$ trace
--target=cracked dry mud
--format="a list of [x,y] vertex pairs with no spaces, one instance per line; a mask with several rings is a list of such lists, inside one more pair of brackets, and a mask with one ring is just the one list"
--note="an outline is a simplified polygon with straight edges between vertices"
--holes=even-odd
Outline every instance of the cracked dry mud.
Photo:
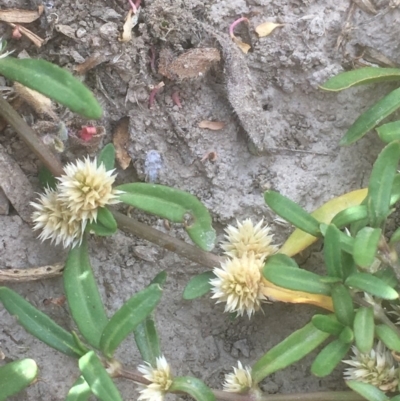
[[[350,1],[268,0],[148,0],[144,1],[138,26],[134,28],[132,42],[120,43],[118,38],[129,4],[123,0],[54,0],[44,2],[50,14],[56,13],[62,26],[76,35],[71,37],[49,26],[32,23],[30,29],[42,36],[49,36],[48,43],[38,50],[26,40],[9,42],[17,55],[24,50],[32,57],[42,57],[71,70],[95,54],[101,62],[82,77],[104,106],[102,124],[107,132],[102,142],[110,143],[112,130],[121,118],[130,117],[130,141],[128,149],[133,164],[119,175],[119,182],[145,180],[145,154],[154,149],[161,155],[162,167],[158,173],[158,182],[186,190],[199,197],[210,210],[220,240],[226,225],[242,218],[264,219],[272,225],[276,240],[281,243],[292,229],[275,223],[274,216],[263,203],[263,190],[273,188],[312,210],[334,196],[365,186],[373,163],[382,146],[372,132],[350,148],[339,148],[339,139],[358,115],[391,88],[390,84],[356,88],[339,94],[323,93],[317,86],[352,63],[360,46],[369,46],[398,63],[398,8],[376,18],[357,8],[351,21],[353,29],[347,30],[343,49],[335,50],[346,16]],[[268,304],[250,321],[245,317],[231,321],[221,306],[206,297],[190,302],[182,300],[181,294],[188,279],[204,268],[120,231],[114,237],[92,239],[90,245],[93,265],[107,311],[111,313],[163,268],[169,272],[163,301],[155,314],[164,352],[176,375],[195,375],[213,387],[220,389],[224,374],[240,359],[243,364],[252,364],[267,350],[307,322],[314,307]],[[229,40],[227,27],[242,14],[250,18],[253,51],[241,58],[243,76],[236,69],[230,76],[226,65],[218,64],[201,78],[179,81],[164,79],[165,87],[157,94],[153,109],[148,108],[149,86],[158,84],[163,78],[150,69],[149,51],[153,45],[157,54],[166,47],[176,55],[195,47],[221,47],[221,40]],[[0,305],[0,347],[6,362],[28,356],[36,360],[40,368],[40,381],[12,399],[54,401],[62,400],[79,374],[75,361],[49,348],[26,333]],[[0,268],[17,268],[39,266],[59,262],[66,252],[38,242],[27,223],[13,212],[1,217]],[[267,393],[285,393],[344,389],[340,368],[327,378],[321,379],[310,376],[311,355],[298,363],[267,378],[261,385]],[[42,300],[63,295],[61,278],[10,286],[64,327],[72,330],[73,324],[65,306],[43,304]],[[0,143],[17,162],[37,191],[37,161],[11,130],[6,128],[0,137]],[[130,337],[118,351],[118,357],[128,366],[136,366],[141,360]],[[253,37],[254,27],[267,20],[285,24],[266,38]],[[301,260],[305,268],[316,271],[322,262],[319,246],[314,246]],[[254,156],[248,149],[248,135],[261,149],[284,148],[311,152],[273,151]],[[42,1],[1,0],[1,8],[32,8]],[[118,386],[125,400],[136,400],[135,385],[119,380]],[[71,129],[88,123],[59,108],[58,113]],[[225,121],[225,127],[218,131],[202,130],[197,124],[203,120]],[[165,231],[162,220],[134,212],[135,217]],[[88,152],[80,146],[72,146],[63,154],[64,161]],[[42,119],[27,107],[19,110],[31,125]],[[243,99],[240,83],[255,103],[247,109],[240,109]],[[191,22],[192,17],[211,27],[222,39]],[[172,226],[170,234],[188,240],[179,226]],[[176,91],[180,93],[182,108],[175,106],[170,95]],[[207,152],[217,152],[216,161],[201,160]],[[384,10],[390,1],[375,0],[377,10]],[[1,23],[0,34],[10,38],[11,31]],[[226,62],[227,50],[221,49]]]

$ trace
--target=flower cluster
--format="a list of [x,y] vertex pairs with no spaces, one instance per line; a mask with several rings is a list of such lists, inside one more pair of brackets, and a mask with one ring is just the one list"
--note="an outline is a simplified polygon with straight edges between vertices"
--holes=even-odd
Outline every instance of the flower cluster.
[[106,171],[104,164],[97,165],[97,160],[86,159],[78,161],[74,164],[68,164],[64,170],[65,174],[58,178],[59,182],[57,189],[53,190],[48,189],[38,198],[37,202],[30,202],[35,210],[32,215],[34,230],[42,230],[39,237],[42,241],[49,239],[57,245],[61,244],[66,248],[72,245],[73,247],[81,243],[84,231],[88,222],[96,221],[98,209],[110,204],[119,203],[118,196],[121,192],[112,188],[116,175],[112,175],[114,170]]
[[228,259],[221,263],[221,267],[214,269],[215,278],[210,280],[213,294],[212,298],[217,299],[217,303],[222,302],[226,302],[225,312],[236,313],[241,316],[246,312],[249,318],[260,308],[261,302],[266,301],[266,298],[263,292],[264,280],[261,273],[261,269],[267,257],[275,253],[278,248],[272,244],[272,240],[273,236],[269,234],[270,229],[267,227],[263,227],[263,219],[255,226],[250,219],[246,219],[243,223],[238,222],[238,227],[227,226],[225,237],[227,241],[223,242],[221,246]]
[[399,369],[391,353],[380,340],[368,354],[363,354],[355,347],[352,348],[354,354],[350,360],[343,360],[343,362],[351,366],[344,370],[344,376],[345,380],[355,380],[370,384],[375,386],[384,392],[395,391],[399,383]]
[[250,389],[252,386],[251,368],[247,366],[243,367],[240,361],[238,361],[238,367],[233,367],[233,373],[225,374],[225,381],[223,385],[223,391],[229,392],[240,393]]
[[173,380],[170,370],[170,368],[164,356],[156,358],[156,368],[152,367],[148,362],[144,365],[139,365],[138,370],[143,374],[144,378],[150,381],[151,383],[147,385],[141,385],[140,395],[138,401],[146,400],[153,401],[162,401],[164,396],[167,392],[171,385]]

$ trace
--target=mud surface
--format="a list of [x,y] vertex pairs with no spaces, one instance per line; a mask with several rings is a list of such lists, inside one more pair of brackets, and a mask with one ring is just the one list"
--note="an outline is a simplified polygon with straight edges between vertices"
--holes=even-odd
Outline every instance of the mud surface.
[[[292,228],[274,223],[274,215],[263,203],[263,191],[267,188],[278,190],[310,211],[331,198],[366,185],[372,164],[382,146],[373,132],[349,148],[340,148],[337,143],[357,115],[390,90],[391,84],[355,88],[339,94],[324,93],[317,87],[333,74],[368,61],[358,57],[363,46],[369,46],[400,64],[398,33],[400,11],[396,8],[388,9],[389,1],[374,0],[379,14],[375,16],[355,7],[347,28],[343,30],[351,1],[251,0],[213,1],[187,0],[145,0],[131,42],[118,41],[124,18],[129,8],[128,1],[53,0],[44,2],[47,16],[28,27],[49,41],[39,50],[26,39],[10,41],[10,47],[34,57],[44,58],[71,70],[92,56],[101,62],[81,77],[104,106],[104,117],[99,124],[105,127],[104,143],[111,142],[113,130],[121,118],[130,117],[128,151],[133,164],[119,176],[120,183],[148,179],[146,157],[153,149],[161,156],[153,176],[160,183],[186,190],[199,197],[210,210],[220,239],[226,225],[242,218],[264,219],[272,225],[277,241],[283,241]],[[164,300],[157,310],[157,323],[164,352],[176,375],[195,375],[214,388],[221,388],[223,376],[239,358],[243,364],[252,364],[267,350],[307,322],[314,311],[314,307],[268,304],[250,321],[245,317],[233,320],[222,314],[224,308],[206,297],[192,302],[182,300],[181,294],[189,278],[205,269],[137,238],[119,232],[111,238],[91,240],[91,258],[107,311],[111,314],[136,291],[141,289],[162,269],[168,272]],[[5,355],[5,362],[28,356],[36,360],[40,368],[40,381],[13,399],[52,401],[63,400],[69,388],[79,375],[75,361],[47,347],[26,333],[0,305],[0,348]],[[12,211],[0,217],[0,268],[33,267],[62,261],[65,251],[38,242],[27,223]],[[155,51],[157,62],[161,49],[167,49],[175,58],[191,48],[214,47],[221,51],[222,60],[197,79],[171,80],[153,71],[150,65],[150,52]],[[261,386],[267,393],[286,393],[344,389],[340,368],[328,378],[320,379],[310,376],[311,356],[291,367],[267,378]],[[63,295],[62,280],[53,280],[13,285],[14,289],[64,327],[74,329],[66,306],[44,305],[42,300]],[[241,72],[226,65],[229,55],[221,43],[229,40],[228,26],[241,15],[249,18],[252,49],[246,56],[239,53],[243,67]],[[37,190],[37,161],[9,128],[0,135],[0,142],[17,162]],[[127,366],[135,367],[141,360],[130,337],[119,350],[118,356]],[[266,20],[285,24],[267,37],[258,39],[253,28]],[[72,133],[86,122],[59,107],[57,113]],[[302,259],[303,267],[315,270],[321,263],[320,248],[316,246]],[[91,151],[71,142],[61,157],[66,161]],[[33,8],[39,1],[1,0],[1,8]],[[135,385],[119,380],[118,385],[125,400],[136,400]],[[218,131],[200,129],[197,124],[203,120],[224,121],[226,126]],[[45,119],[26,106],[19,110],[31,125]],[[162,221],[134,211],[135,217],[166,232]],[[162,81],[166,85],[156,96],[153,107],[149,109],[149,90]],[[55,13],[68,36],[50,23]],[[172,226],[170,234],[187,240],[181,228]],[[0,33],[10,39],[11,29],[0,23]],[[171,95],[178,90],[182,108],[173,103]],[[217,152],[214,162],[203,157],[209,152]],[[246,33],[245,29],[238,27],[237,33]],[[2,79],[0,86],[9,85]]]

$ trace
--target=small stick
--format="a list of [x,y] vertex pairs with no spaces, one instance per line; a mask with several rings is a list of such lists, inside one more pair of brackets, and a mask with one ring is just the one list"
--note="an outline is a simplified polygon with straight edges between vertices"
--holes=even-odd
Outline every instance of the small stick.
[[50,278],[61,276],[64,269],[64,263],[59,263],[52,265],[48,265],[34,268],[18,269],[12,269],[0,268],[0,283],[7,282],[22,282],[33,281]]
[[234,28],[240,23],[242,22],[246,22],[249,23],[249,20],[243,16],[232,23],[229,28],[229,34],[231,38],[235,38],[234,32]]
[[164,82],[162,81],[158,84],[151,90],[149,98],[149,108],[151,109],[154,103],[156,94],[157,94],[160,89],[165,86]]

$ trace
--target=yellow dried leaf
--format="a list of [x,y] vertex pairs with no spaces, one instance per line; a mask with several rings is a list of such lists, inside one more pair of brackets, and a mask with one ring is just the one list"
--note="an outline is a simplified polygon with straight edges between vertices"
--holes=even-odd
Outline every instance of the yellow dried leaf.
[[224,122],[220,121],[214,121],[204,120],[200,122],[199,121],[198,127],[200,128],[212,130],[220,130],[224,128],[225,124]]
[[242,41],[242,40],[235,36],[233,36],[232,39],[234,43],[238,46],[243,53],[247,54],[251,47],[250,45]]
[[[360,205],[367,195],[368,189],[366,188],[353,191],[330,200],[312,213],[310,214],[322,223],[329,224],[336,214],[350,207]],[[317,241],[317,238],[297,228],[288,238],[279,251],[279,252],[290,256],[294,256]]]
[[11,23],[30,23],[36,20],[40,17],[44,10],[43,5],[39,5],[37,11],[32,10],[14,9],[0,10],[0,21]]
[[256,27],[255,30],[259,37],[265,37],[269,35],[278,27],[284,26],[284,24],[279,24],[272,22],[264,22]]
[[123,31],[121,37],[117,39],[121,42],[129,42],[132,38],[132,31],[133,27],[137,25],[139,16],[139,8],[135,14],[133,14],[133,9],[130,9],[125,19],[125,22],[123,26]]

